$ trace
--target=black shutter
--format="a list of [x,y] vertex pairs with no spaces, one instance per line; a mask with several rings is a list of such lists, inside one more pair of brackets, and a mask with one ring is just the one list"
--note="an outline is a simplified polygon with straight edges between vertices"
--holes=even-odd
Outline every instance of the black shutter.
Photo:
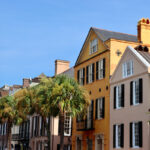
[[57,150],[60,150],[60,144],[57,144]]
[[114,87],[114,109],[116,109],[116,87]]
[[77,73],[77,80],[79,84],[79,76],[80,70],[78,70]]
[[143,127],[142,126],[142,122],[139,122],[139,147],[142,147],[143,145],[143,138],[142,133]]
[[121,124],[121,146],[123,149],[124,145],[124,124]]
[[132,138],[133,140],[132,130],[133,132],[133,128],[132,124],[134,123],[130,123],[130,134],[129,132],[130,136],[130,147],[133,147],[133,145],[132,142],[133,144]]
[[103,97],[102,100],[102,118],[104,118],[105,114],[105,97]]
[[105,78],[105,69],[106,71],[105,66],[105,57],[103,60],[103,78]]
[[61,133],[61,124],[60,117],[59,115],[59,119],[58,132],[59,136]]
[[141,79],[139,79],[139,103],[142,103],[143,101],[143,80]]
[[34,135],[34,117],[32,117],[32,138]]
[[113,125],[113,148],[116,148],[116,125]]
[[96,80],[98,80],[98,74],[99,70],[98,72],[99,65],[98,67],[98,62],[96,62]]
[[125,92],[124,88],[124,84],[122,84],[121,87],[121,107],[124,107],[124,92]]
[[93,105],[94,107],[93,103],[93,99],[91,102],[91,109],[92,107],[91,114],[91,120],[92,124],[91,128],[93,128]]
[[131,81],[130,84],[130,105],[133,105],[133,81]]
[[89,67],[87,65],[86,70],[86,83],[88,83],[88,79],[89,79],[88,75],[89,69],[88,71]]
[[98,103],[98,99],[96,99],[95,108],[95,119],[97,119],[97,113],[98,109],[97,111]]
[[93,62],[92,67],[92,81],[94,82],[95,70],[95,64]]
[[83,86],[85,83],[85,68],[83,68]]

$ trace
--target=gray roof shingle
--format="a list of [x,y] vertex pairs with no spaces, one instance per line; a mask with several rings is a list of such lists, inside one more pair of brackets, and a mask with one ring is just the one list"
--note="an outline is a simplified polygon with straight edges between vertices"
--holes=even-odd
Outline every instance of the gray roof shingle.
[[106,30],[92,27],[92,28],[98,36],[102,41],[105,41],[111,38],[121,40],[134,42],[138,42],[137,37],[138,36],[128,34],[122,33],[111,31]]

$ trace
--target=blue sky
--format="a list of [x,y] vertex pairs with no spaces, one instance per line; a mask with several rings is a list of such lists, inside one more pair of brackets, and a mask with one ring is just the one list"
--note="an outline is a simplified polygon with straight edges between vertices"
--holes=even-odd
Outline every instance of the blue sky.
[[99,0],[33,0],[0,0],[0,87],[6,84],[10,85],[15,84],[22,84],[22,78],[36,77],[42,72],[49,76],[54,75],[54,62],[56,59],[71,60],[71,66],[74,65],[83,43],[85,39],[90,27],[92,26],[119,32],[134,34],[137,34],[137,21],[143,17],[150,18],[149,8],[150,2],[145,0],[133,0],[135,1],[127,0],[109,0],[105,1]]

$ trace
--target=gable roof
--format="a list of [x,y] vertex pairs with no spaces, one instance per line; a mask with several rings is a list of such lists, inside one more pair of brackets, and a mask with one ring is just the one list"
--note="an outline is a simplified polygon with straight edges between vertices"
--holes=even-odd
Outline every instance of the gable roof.
[[106,30],[93,27],[92,28],[101,40],[106,41],[109,39],[112,39],[110,38],[121,40],[134,42],[138,42],[137,37],[136,35],[133,35],[122,33],[111,31]]
[[86,41],[89,36],[89,34],[91,31],[91,30],[95,32],[95,33],[98,37],[104,44],[105,47],[106,45],[106,48],[108,48],[106,44],[105,45],[105,40],[106,41],[112,38],[113,39],[121,40],[126,41],[134,42],[138,42],[137,37],[136,35],[127,34],[123,33],[116,32],[103,29],[92,27],[91,27],[85,40],[80,52],[76,61],[75,66],[78,65],[78,61],[81,54]]
[[112,82],[113,78],[117,72],[118,70],[118,68],[122,62],[122,60],[126,55],[126,54],[130,52],[134,54],[134,56],[138,58],[147,68],[147,69],[149,73],[150,63],[150,53],[149,52],[141,51],[137,50],[130,46],[127,46],[127,47],[118,64],[117,65],[117,66],[114,72],[111,77],[110,81]]

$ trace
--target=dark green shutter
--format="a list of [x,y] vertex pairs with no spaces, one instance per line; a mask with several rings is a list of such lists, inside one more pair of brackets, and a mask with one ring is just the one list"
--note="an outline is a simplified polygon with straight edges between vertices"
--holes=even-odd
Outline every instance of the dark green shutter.
[[103,60],[103,78],[105,78],[105,69],[106,71],[105,66],[105,57]]
[[133,128],[132,124],[134,123],[130,123],[130,132],[129,130],[130,134],[129,132],[130,136],[130,140],[129,138],[130,142],[129,140],[130,144],[130,147],[133,147],[133,143],[132,145],[133,141],[132,138],[133,140],[132,130],[133,132]]
[[86,70],[86,82],[88,85],[88,79],[89,79],[88,75],[89,69],[88,71],[89,67],[87,65]]
[[98,80],[98,74],[99,70],[98,72],[99,65],[98,67],[98,62],[96,62],[96,80]]
[[116,109],[116,87],[114,87],[114,109]]
[[92,80],[94,83],[95,75],[95,64],[93,62],[92,67]]
[[124,91],[125,93],[124,88],[124,84],[122,84],[121,87],[121,107],[124,107]]
[[123,149],[124,145],[124,124],[121,124],[121,146]]
[[92,99],[91,103],[91,107],[92,109],[91,114],[91,118],[92,126],[91,126],[93,129],[93,112],[94,104],[93,106],[94,102]]
[[83,68],[83,86],[85,83],[85,68]]
[[105,97],[103,97],[102,100],[102,118],[104,118],[105,114]]
[[78,70],[77,73],[77,80],[79,84],[79,76],[80,70]]
[[113,148],[116,148],[116,125],[113,125]]
[[130,84],[130,105],[133,105],[133,81],[131,81]]
[[143,131],[142,133],[143,127],[142,126],[142,122],[139,122],[139,147],[142,147],[143,145],[143,137],[142,135]]
[[139,103],[142,103],[143,101],[143,80],[141,79],[139,79]]
[[95,108],[95,119],[97,119],[97,113],[98,109],[97,111],[98,103],[98,99],[96,99]]

